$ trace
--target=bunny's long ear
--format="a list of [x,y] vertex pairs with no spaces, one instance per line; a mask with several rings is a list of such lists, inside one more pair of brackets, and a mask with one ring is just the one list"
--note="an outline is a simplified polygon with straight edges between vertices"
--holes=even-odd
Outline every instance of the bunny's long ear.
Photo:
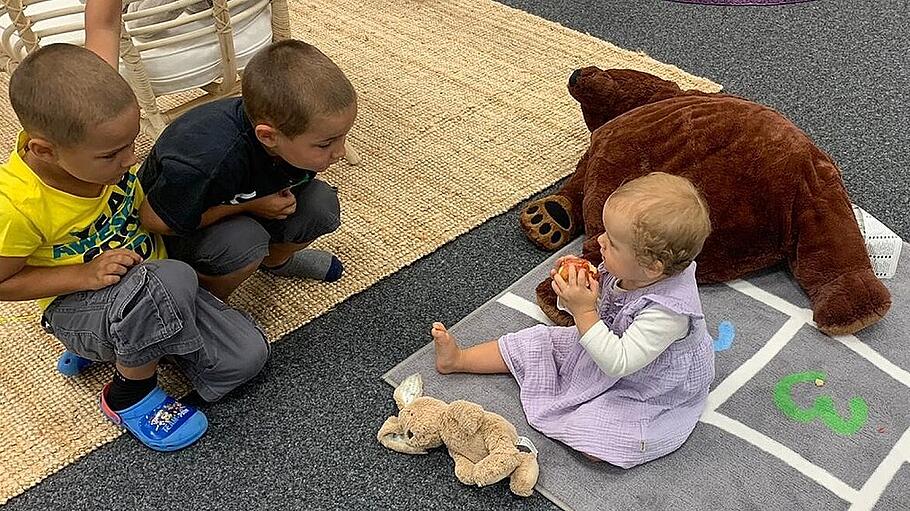
[[397,386],[394,392],[393,397],[399,409],[403,408],[422,395],[423,387],[422,378],[418,372],[408,377]]

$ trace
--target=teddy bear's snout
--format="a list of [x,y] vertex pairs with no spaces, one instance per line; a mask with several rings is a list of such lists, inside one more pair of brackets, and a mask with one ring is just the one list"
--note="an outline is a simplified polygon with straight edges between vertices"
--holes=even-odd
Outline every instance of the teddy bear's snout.
[[570,75],[569,80],[569,85],[572,86],[576,85],[576,84],[578,80],[581,75],[582,70],[581,69],[577,69]]

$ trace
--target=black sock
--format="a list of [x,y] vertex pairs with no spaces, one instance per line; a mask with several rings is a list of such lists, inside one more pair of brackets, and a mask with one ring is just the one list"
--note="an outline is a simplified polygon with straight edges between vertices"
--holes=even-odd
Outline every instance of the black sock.
[[137,403],[152,391],[157,385],[157,373],[153,374],[150,378],[139,380],[131,380],[126,378],[115,369],[112,381],[105,399],[108,405],[112,410],[117,411],[123,410]]

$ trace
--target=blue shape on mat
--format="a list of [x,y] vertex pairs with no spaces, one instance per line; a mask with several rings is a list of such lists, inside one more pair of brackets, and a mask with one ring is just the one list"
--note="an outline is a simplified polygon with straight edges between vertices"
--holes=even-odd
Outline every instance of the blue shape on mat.
[[93,361],[88,359],[83,358],[70,351],[64,351],[58,360],[57,367],[58,371],[65,376],[70,377],[77,375],[84,369],[93,363]]
[[718,338],[714,342],[714,351],[717,352],[726,350],[730,348],[735,337],[735,327],[730,321],[722,321],[718,326]]

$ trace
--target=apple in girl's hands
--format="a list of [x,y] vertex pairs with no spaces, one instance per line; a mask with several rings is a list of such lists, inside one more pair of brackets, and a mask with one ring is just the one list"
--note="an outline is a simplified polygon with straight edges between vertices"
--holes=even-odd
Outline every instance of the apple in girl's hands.
[[556,272],[563,280],[568,280],[569,272],[570,268],[576,269],[579,273],[579,278],[583,277],[581,272],[585,272],[584,278],[586,281],[588,276],[592,277],[596,280],[598,277],[598,272],[595,266],[585,259],[575,256],[568,256],[560,258],[558,268]]
[[586,260],[577,256],[568,256],[560,258],[557,262],[556,268],[549,270],[553,279],[551,285],[559,300],[566,310],[578,321],[579,315],[592,311],[596,312],[599,289],[598,272],[596,267]]

